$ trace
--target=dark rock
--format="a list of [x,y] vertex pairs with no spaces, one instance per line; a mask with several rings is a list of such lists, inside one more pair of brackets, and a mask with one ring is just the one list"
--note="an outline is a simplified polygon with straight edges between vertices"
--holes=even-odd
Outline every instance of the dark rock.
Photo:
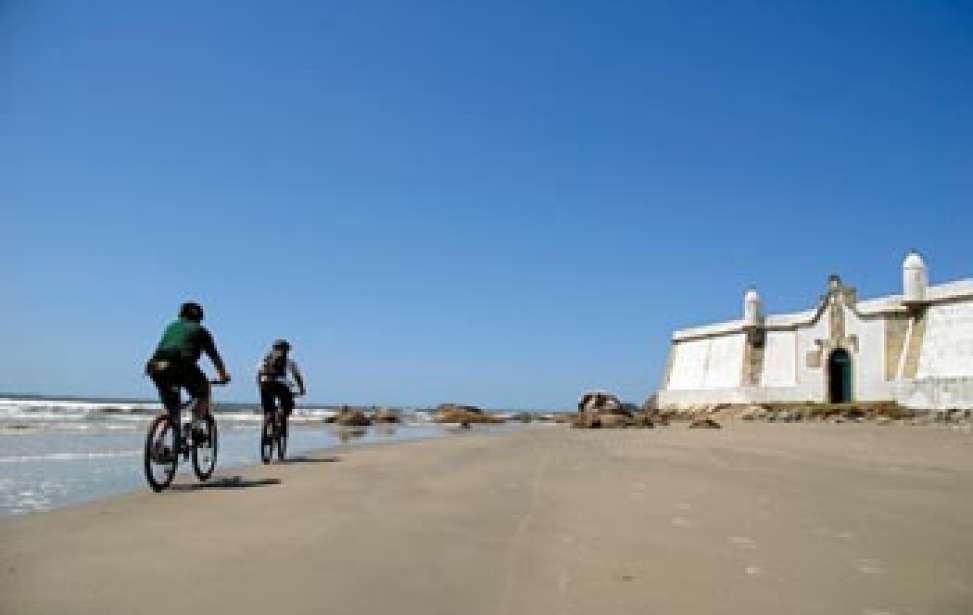
[[578,412],[588,412],[592,411],[603,413],[621,414],[630,416],[632,414],[631,409],[627,408],[615,395],[604,391],[594,391],[584,393],[578,401]]
[[719,423],[712,419],[708,418],[697,418],[690,423],[689,428],[694,429],[698,428],[707,429],[720,429],[721,427]]
[[436,407],[435,412],[448,412],[453,411],[475,413],[482,414],[483,410],[476,406],[453,403],[443,403]]
[[490,424],[502,423],[505,422],[503,418],[487,414],[479,410],[475,412],[456,408],[436,410],[433,420],[438,423],[449,423]]
[[580,428],[601,428],[601,418],[599,414],[594,412],[582,412],[574,417],[572,424],[573,427]]
[[401,422],[399,415],[393,410],[385,408],[376,412],[372,419],[375,423],[397,423]]
[[623,414],[606,412],[599,414],[600,423],[602,428],[623,428],[632,425],[634,421],[631,417]]
[[366,426],[371,425],[371,421],[367,415],[361,410],[344,410],[335,418],[335,423],[342,426]]

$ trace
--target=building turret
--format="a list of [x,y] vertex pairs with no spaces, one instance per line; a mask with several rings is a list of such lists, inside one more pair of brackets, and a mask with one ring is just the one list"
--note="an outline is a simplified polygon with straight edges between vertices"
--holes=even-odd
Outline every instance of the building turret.
[[758,327],[762,321],[762,310],[761,299],[756,289],[751,288],[745,293],[744,302],[744,325],[748,327]]
[[922,303],[925,299],[925,292],[928,285],[928,269],[923,259],[919,253],[913,250],[906,257],[903,263],[903,302],[908,303]]

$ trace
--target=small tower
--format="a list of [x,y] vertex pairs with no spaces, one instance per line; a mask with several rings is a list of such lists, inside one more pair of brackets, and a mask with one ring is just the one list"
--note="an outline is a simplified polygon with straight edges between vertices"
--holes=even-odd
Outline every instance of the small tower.
[[903,303],[910,304],[922,304],[925,300],[926,289],[928,286],[928,269],[926,264],[920,254],[917,251],[913,250],[908,253],[903,263]]
[[744,301],[744,325],[747,327],[759,327],[763,320],[762,311],[761,299],[755,288],[750,287],[745,294]]
[[741,381],[743,386],[759,386],[763,369],[765,339],[765,330],[763,326],[763,316],[760,296],[755,288],[751,287],[746,292],[744,298],[744,313],[743,330],[745,337],[745,343],[743,361],[743,369]]

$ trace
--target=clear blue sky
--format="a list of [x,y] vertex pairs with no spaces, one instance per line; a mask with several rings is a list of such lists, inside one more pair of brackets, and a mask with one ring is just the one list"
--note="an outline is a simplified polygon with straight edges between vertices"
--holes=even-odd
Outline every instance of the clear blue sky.
[[912,246],[926,255],[934,283],[973,275],[973,8],[966,2],[551,2],[547,3],[65,2],[0,1],[0,310],[0,390],[140,397],[155,394],[140,367],[182,300],[200,299],[236,382],[221,398],[254,400],[253,367],[271,339],[291,338],[318,402],[428,404],[452,400],[492,407],[570,407],[582,389],[600,386],[640,402],[660,381],[672,328],[738,317],[745,287],[757,284],[770,312],[809,308],[835,271],[867,297],[899,291],[901,257]]

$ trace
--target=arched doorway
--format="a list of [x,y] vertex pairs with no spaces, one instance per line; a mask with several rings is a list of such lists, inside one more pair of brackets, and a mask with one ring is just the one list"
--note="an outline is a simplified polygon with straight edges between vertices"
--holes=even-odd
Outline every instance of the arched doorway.
[[833,352],[830,356],[828,364],[829,380],[829,399],[830,403],[844,403],[852,401],[852,371],[851,358],[847,352],[841,348]]

